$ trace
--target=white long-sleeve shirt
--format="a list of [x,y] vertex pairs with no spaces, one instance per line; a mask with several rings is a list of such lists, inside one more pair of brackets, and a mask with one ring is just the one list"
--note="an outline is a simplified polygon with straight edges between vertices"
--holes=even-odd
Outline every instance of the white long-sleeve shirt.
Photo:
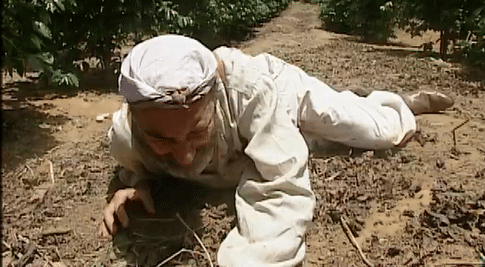
[[[374,92],[365,99],[348,92],[337,93],[322,82],[309,76],[300,69],[267,54],[251,57],[236,49],[223,47],[213,51],[224,62],[227,84],[227,88],[219,78],[216,85],[217,105],[216,109],[217,125],[211,160],[204,173],[193,177],[182,177],[215,187],[237,185],[235,200],[237,216],[237,227],[232,230],[221,244],[218,254],[219,266],[295,266],[303,261],[305,253],[304,235],[312,217],[315,201],[310,185],[307,163],[309,151],[307,143],[311,137],[340,142],[351,146],[374,149],[390,148],[414,133],[416,125],[412,113],[399,96],[386,92]],[[157,158],[147,151],[137,149],[131,133],[128,105],[124,104],[113,116],[113,126],[110,131],[112,155],[126,168],[134,174],[123,178],[124,183],[133,186],[139,179],[143,179],[144,172],[156,173],[162,171],[157,164]]]

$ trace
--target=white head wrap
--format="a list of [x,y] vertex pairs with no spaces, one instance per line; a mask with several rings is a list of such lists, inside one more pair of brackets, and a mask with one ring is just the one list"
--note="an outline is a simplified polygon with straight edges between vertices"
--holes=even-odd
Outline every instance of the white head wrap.
[[180,107],[194,102],[209,93],[216,81],[217,61],[213,53],[207,48],[196,40],[187,37],[175,35],[164,35],[142,42],[134,47],[122,63],[119,81],[119,93],[125,97],[128,103],[153,102],[173,108]]

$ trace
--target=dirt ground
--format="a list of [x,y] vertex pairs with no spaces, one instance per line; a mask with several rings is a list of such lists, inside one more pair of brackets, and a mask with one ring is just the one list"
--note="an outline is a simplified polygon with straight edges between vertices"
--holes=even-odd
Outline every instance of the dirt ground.
[[[455,106],[440,114],[417,116],[419,135],[404,148],[385,151],[364,151],[331,144],[311,156],[312,184],[317,200],[313,223],[307,234],[307,255],[303,266],[366,266],[349,237],[353,236],[367,259],[374,266],[478,266],[485,253],[485,76],[478,71],[465,68],[461,64],[446,62],[419,51],[418,45],[438,38],[431,33],[412,39],[403,32],[398,32],[398,38],[386,45],[363,44],[354,37],[324,31],[318,18],[318,6],[295,2],[278,17],[259,28],[252,39],[237,45],[249,54],[268,52],[298,66],[327,83],[338,87],[347,86],[403,92],[425,89],[441,91],[455,97]],[[6,77],[2,89],[2,266],[156,266],[175,252],[180,252],[164,266],[210,266],[203,248],[188,228],[195,230],[214,263],[219,244],[234,224],[233,190],[215,191],[169,179],[153,184],[152,194],[156,200],[157,216],[147,216],[135,202],[130,208],[131,227],[119,233],[113,242],[96,236],[109,189],[117,188],[118,164],[109,156],[107,134],[112,113],[120,106],[122,98],[116,94],[116,83],[101,87],[96,85],[82,91],[53,91],[32,89],[28,78],[13,79]],[[351,234],[347,236],[342,221],[349,227]]]

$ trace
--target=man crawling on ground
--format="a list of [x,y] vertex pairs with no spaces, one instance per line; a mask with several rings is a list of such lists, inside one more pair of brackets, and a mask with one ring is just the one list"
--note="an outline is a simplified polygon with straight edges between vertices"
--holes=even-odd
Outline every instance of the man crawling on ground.
[[124,205],[129,201],[142,201],[148,212],[155,212],[146,180],[150,177],[164,177],[168,175],[213,187],[236,187],[235,202],[238,224],[227,236],[220,246],[216,260],[220,266],[296,266],[302,263],[305,253],[304,236],[313,215],[315,200],[310,184],[307,163],[312,139],[328,140],[359,148],[370,149],[386,149],[406,144],[416,131],[415,115],[443,110],[453,105],[453,99],[436,92],[421,92],[409,95],[400,95],[384,91],[374,91],[364,98],[349,91],[338,92],[319,80],[308,75],[300,69],[268,54],[251,57],[234,48],[220,47],[212,52],[194,39],[175,35],[164,35],[143,42],[134,47],[122,64],[118,91],[126,98],[121,109],[114,114],[109,136],[111,141],[110,152],[123,167],[120,178],[128,188],[118,190],[106,208],[100,230],[105,235],[115,235],[118,229],[117,220],[123,228],[128,226],[129,220]]

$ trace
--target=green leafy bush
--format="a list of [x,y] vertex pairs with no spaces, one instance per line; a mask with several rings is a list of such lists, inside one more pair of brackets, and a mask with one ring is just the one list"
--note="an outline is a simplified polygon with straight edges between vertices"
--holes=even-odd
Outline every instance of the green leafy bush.
[[474,31],[470,31],[470,35],[466,37],[468,38],[462,43],[462,47],[468,64],[474,66],[485,69],[485,6],[483,6],[476,10],[473,15],[470,19],[475,23],[472,24],[476,27]]
[[22,76],[28,67],[34,70],[42,69],[44,74],[43,77],[47,77],[55,73],[57,78],[64,81],[66,77],[70,77],[67,81],[66,85],[75,87],[78,83],[78,78],[71,73],[66,73],[55,68],[55,59],[53,55],[53,35],[49,26],[51,25],[51,18],[56,16],[59,12],[75,6],[74,0],[66,1],[57,1],[53,0],[39,1],[13,0],[7,0],[2,2],[2,43],[3,47],[2,66],[8,73],[12,74],[15,69]]
[[440,31],[440,53],[444,59],[448,50],[450,41],[453,42],[453,50],[459,50],[469,64],[484,67],[485,65],[485,46],[484,42],[485,30],[485,2],[481,0],[465,0],[461,1],[451,0],[438,1],[434,0],[394,0],[390,1],[384,0],[360,0],[356,1],[350,0],[316,0],[321,6],[321,12],[320,16],[324,23],[326,28],[334,31],[358,35],[367,41],[384,41],[393,36],[393,29],[397,26],[408,30],[413,36],[418,35],[428,30]]
[[[483,21],[485,18],[485,2],[482,0],[465,0],[461,1],[449,0],[436,1],[428,0],[417,1],[405,0],[400,0],[402,22],[402,26],[407,26],[412,35],[418,35],[424,31],[429,30],[439,31],[441,35],[440,39],[441,43],[440,50],[442,57],[446,56],[449,41],[453,41],[454,46],[458,41],[464,41],[469,42],[470,37],[477,37],[475,41],[482,42],[485,25]],[[476,50],[477,46],[473,45],[473,50]],[[478,47],[482,46],[478,43]]]
[[78,66],[87,66],[81,62],[86,58],[96,58],[101,62],[100,66],[110,74],[113,68],[111,64],[114,50],[130,38],[137,42],[141,41],[143,36],[153,36],[164,33],[176,33],[196,37],[212,49],[227,40],[240,39],[247,35],[251,27],[264,21],[287,6],[290,0],[192,0],[188,1],[176,0],[52,0],[5,0],[2,5],[2,30],[3,54],[2,67],[11,73],[15,70],[22,76],[28,66],[42,70],[44,79],[62,86],[79,86],[79,79],[82,75]]
[[393,3],[386,0],[361,0],[357,1],[351,0],[318,0],[321,7],[320,17],[323,21],[326,28],[334,31],[358,35],[367,41],[378,42],[386,41],[388,38],[393,36],[393,29],[395,25],[395,9]]

